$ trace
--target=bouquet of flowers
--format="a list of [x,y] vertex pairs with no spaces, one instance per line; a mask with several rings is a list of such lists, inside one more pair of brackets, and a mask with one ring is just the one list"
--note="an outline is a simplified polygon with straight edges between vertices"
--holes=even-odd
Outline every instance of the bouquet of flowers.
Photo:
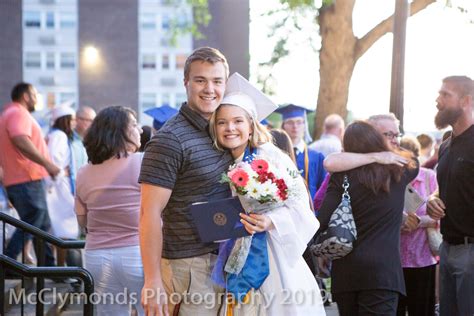
[[256,157],[250,162],[240,162],[231,166],[228,172],[222,175],[221,181],[230,185],[238,195],[246,211],[260,213],[268,211],[280,205],[294,194],[293,185],[294,180],[298,175],[298,171],[293,171],[287,170],[283,171],[276,168],[263,158]]
[[[249,213],[263,213],[268,212],[280,206],[290,198],[298,196],[298,187],[295,180],[300,176],[298,170],[282,170],[275,167],[267,160],[261,157],[255,156],[251,162],[240,162],[229,167],[229,171],[222,175],[221,182],[228,183],[238,195],[240,201],[244,209]],[[227,273],[239,274],[243,267],[247,258],[252,240],[252,236],[248,236],[237,239],[230,253],[224,269]]]

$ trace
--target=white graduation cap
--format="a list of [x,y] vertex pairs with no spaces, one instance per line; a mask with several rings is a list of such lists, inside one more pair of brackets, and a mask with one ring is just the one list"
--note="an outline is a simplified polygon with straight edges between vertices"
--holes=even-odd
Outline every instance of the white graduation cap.
[[74,102],[70,101],[69,102],[65,102],[52,109],[51,114],[52,117],[51,118],[53,122],[59,118],[68,115],[75,115],[75,110],[71,107]]
[[238,106],[247,111],[251,116],[259,121],[264,119],[279,107],[269,98],[263,93],[247,81],[246,79],[236,72],[230,76],[227,82],[224,97],[220,104],[228,104]]

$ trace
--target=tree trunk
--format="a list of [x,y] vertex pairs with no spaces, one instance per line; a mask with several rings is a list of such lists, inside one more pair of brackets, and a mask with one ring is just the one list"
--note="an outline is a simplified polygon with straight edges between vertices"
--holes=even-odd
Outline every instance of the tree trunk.
[[355,66],[356,58],[355,49],[356,51],[357,38],[353,35],[352,26],[352,13],[355,0],[346,0],[342,1],[336,1],[326,8],[320,10],[319,21],[322,44],[319,56],[320,60],[320,82],[314,129],[314,139],[318,139],[321,134],[324,120],[329,114],[336,113],[345,118],[347,113],[346,107],[348,98],[350,80]]
[[[350,82],[356,62],[377,40],[387,33],[392,31],[393,25],[393,15],[382,21],[361,38],[356,38],[353,33],[352,24],[352,14],[356,0],[345,0],[343,1],[335,1],[319,10],[318,22],[320,27],[320,34],[322,42],[320,53],[320,82],[314,129],[313,138],[318,139],[321,134],[324,120],[329,114],[336,113],[346,119],[347,113],[347,105]],[[413,0],[410,5],[409,15],[411,16],[421,11],[437,0]]]

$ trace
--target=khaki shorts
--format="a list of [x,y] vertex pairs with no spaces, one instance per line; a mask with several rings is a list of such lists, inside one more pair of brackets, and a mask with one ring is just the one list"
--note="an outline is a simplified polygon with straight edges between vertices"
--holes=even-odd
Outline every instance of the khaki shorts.
[[179,304],[179,315],[204,316],[208,315],[213,316],[218,315],[222,305],[225,301],[225,294],[223,289],[213,283],[211,279],[211,273],[215,263],[217,256],[213,254],[207,254],[191,258],[162,260],[162,276],[165,288],[167,289],[169,307]]

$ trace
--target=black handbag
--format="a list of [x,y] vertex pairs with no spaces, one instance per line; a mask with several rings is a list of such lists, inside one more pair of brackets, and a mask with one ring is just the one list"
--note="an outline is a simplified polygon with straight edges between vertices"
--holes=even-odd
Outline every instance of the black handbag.
[[353,248],[353,244],[357,238],[357,231],[354,219],[350,202],[350,196],[348,191],[349,183],[347,175],[344,175],[344,181],[342,185],[344,190],[341,202],[331,215],[327,229],[317,236],[315,243],[311,247],[311,251],[317,256],[323,257],[332,260],[342,258],[351,252]]

